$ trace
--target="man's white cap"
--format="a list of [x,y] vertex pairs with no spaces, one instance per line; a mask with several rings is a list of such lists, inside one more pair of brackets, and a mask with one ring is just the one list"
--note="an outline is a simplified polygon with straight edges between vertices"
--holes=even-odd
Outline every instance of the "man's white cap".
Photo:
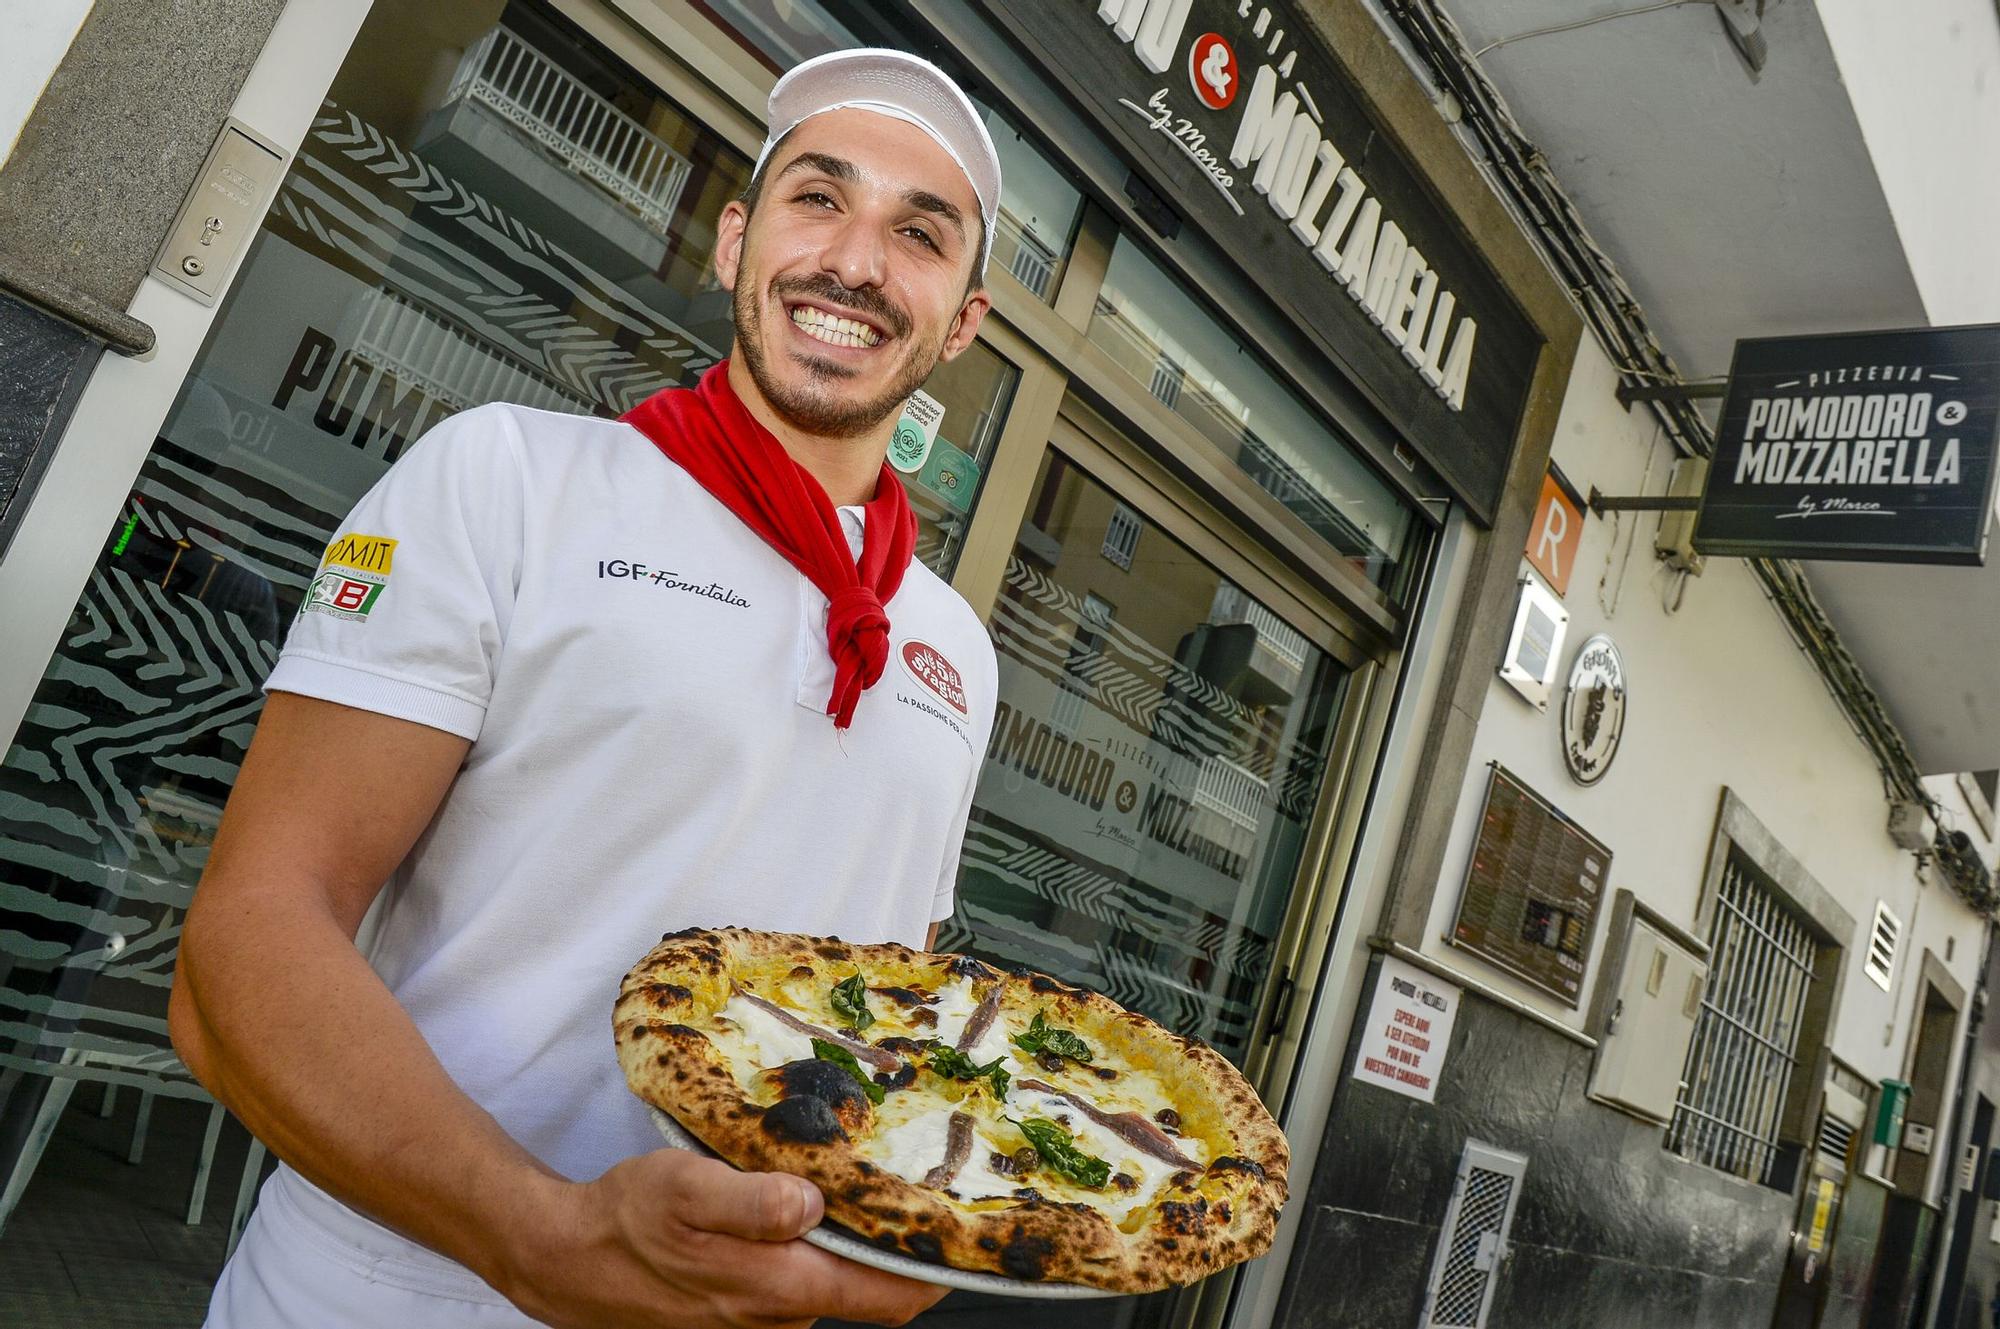
[[863,48],[824,54],[795,66],[778,80],[768,99],[768,136],[754,169],[760,173],[778,142],[797,125],[815,115],[842,108],[863,109],[918,126],[952,156],[973,187],[983,215],[981,269],[990,255],[1002,181],[998,155],[976,107],[948,75],[923,58],[892,49]]

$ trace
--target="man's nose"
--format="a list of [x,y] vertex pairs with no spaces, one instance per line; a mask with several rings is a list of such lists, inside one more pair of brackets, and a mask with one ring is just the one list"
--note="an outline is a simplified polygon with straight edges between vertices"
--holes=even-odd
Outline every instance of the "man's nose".
[[883,286],[886,280],[887,251],[880,225],[860,213],[847,215],[829,238],[821,256],[821,266],[849,289]]

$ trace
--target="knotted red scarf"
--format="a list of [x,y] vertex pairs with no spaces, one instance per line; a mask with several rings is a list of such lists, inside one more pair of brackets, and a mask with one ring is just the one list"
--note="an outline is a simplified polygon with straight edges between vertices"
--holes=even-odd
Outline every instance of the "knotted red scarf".
[[708,370],[694,389],[669,388],[656,393],[622,416],[809,579],[829,600],[827,639],[836,674],[827,709],[838,728],[848,728],[861,693],[880,678],[888,656],[890,623],[883,606],[897,592],[913,553],[917,526],[900,480],[885,463],[866,513],[864,541],[858,565],[850,553],[839,515],[819,481],[792,459],[778,439],[752,416],[729,384],[726,359]]

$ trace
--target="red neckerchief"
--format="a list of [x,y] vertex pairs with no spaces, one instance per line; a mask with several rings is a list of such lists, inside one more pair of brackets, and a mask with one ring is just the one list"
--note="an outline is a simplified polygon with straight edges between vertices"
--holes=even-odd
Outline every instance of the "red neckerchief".
[[827,710],[838,728],[848,728],[861,693],[880,678],[888,656],[890,623],[882,606],[895,595],[913,554],[917,525],[900,480],[885,463],[873,499],[867,503],[864,541],[858,565],[850,552],[837,510],[818,481],[794,461],[775,436],[752,416],[729,384],[726,359],[708,370],[694,389],[669,388],[656,393],[622,416],[809,579],[829,600],[827,639],[836,672]]

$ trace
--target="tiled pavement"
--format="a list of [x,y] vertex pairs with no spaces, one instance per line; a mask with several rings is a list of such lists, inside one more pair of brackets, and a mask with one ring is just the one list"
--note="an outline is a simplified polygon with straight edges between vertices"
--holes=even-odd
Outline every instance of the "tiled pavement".
[[138,1096],[124,1090],[112,1119],[98,1117],[98,1089],[86,1086],[73,1098],[20,1206],[0,1235],[0,1325],[10,1329],[194,1329],[202,1323],[209,1289],[222,1263],[230,1214],[249,1138],[233,1120],[226,1122],[217,1151],[202,1225],[187,1228],[183,1220],[208,1106],[184,1100],[158,1099],[154,1106],[142,1166],[125,1163]]

